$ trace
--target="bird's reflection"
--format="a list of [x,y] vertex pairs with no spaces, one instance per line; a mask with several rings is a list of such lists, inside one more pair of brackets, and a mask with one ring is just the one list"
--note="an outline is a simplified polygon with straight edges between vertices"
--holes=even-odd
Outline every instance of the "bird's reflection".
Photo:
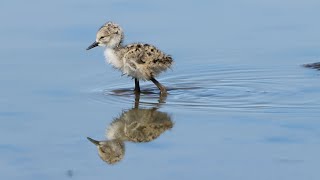
[[136,94],[135,99],[134,108],[123,112],[119,117],[115,118],[113,122],[108,126],[106,134],[107,140],[102,141],[98,141],[88,137],[88,140],[97,146],[98,152],[101,159],[109,164],[114,164],[118,162],[123,159],[125,152],[125,142],[127,141],[137,143],[145,142],[149,142],[157,138],[164,132],[172,128],[174,124],[173,123],[170,116],[167,113],[158,111],[160,104],[164,102],[166,97],[160,95],[159,99],[159,103],[156,104],[155,107],[147,109],[139,107],[140,94]]

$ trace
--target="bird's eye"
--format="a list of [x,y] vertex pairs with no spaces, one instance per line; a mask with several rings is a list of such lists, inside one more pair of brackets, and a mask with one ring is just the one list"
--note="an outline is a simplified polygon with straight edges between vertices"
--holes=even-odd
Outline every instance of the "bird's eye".
[[100,40],[106,37],[103,36],[99,38],[101,39]]

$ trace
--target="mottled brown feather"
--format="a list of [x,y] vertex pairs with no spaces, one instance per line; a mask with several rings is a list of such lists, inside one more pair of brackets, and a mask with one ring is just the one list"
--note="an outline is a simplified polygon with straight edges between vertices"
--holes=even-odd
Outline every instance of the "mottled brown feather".
[[155,77],[161,73],[161,72],[165,71],[170,68],[173,63],[173,59],[168,55],[159,50],[155,47],[155,46],[147,44],[137,43],[135,44],[131,44],[123,47],[119,47],[119,56],[124,62],[124,67],[122,70],[125,74],[129,74],[131,73],[126,73],[125,67],[128,66],[134,70],[137,71],[137,76],[140,77],[146,77],[144,78],[140,78],[138,79],[148,80],[151,78]]

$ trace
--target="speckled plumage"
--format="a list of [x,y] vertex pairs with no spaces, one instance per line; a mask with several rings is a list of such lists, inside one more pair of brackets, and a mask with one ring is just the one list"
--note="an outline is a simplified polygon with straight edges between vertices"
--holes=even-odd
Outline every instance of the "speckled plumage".
[[[170,68],[173,63],[171,56],[164,53],[152,45],[140,43],[136,43],[127,45],[122,44],[124,36],[122,28],[119,25],[112,22],[108,22],[101,27],[97,33],[96,40],[87,50],[97,46],[102,46],[106,47],[104,54],[108,63],[112,64],[114,68],[119,69],[125,75],[131,76],[137,80],[150,80],[155,83],[162,93],[166,93],[166,88],[154,79],[156,77],[162,72],[163,72]],[[140,90],[139,84],[136,84],[136,90]]]
[[125,152],[125,146],[124,142],[127,141],[139,143],[140,142],[149,142],[159,137],[163,133],[167,130],[171,129],[174,124],[172,121],[170,116],[166,113],[157,111],[155,108],[151,109],[142,109],[134,108],[128,111],[124,111],[119,117],[114,119],[114,120],[107,129],[106,136],[108,140],[104,141],[98,141],[88,138],[92,142],[97,146],[99,155],[102,160],[110,164],[118,163],[124,156]]
[[139,142],[148,142],[153,140],[160,136],[164,132],[169,129],[173,128],[173,123],[170,116],[166,113],[157,111],[155,108],[151,109],[137,109],[135,108],[128,111],[122,113],[120,117],[115,119],[112,123],[107,130],[107,135],[108,139],[113,138],[123,139],[124,141]]
[[119,59],[122,59],[123,64],[119,69],[126,75],[143,80],[149,80],[153,77],[157,77],[160,73],[166,70],[171,67],[173,61],[171,57],[165,54],[152,45],[138,43],[140,44],[131,44],[123,47],[115,48],[115,50],[118,54]]

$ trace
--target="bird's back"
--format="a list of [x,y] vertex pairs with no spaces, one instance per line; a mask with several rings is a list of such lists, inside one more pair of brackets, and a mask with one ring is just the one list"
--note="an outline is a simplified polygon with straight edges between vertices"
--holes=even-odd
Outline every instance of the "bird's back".
[[144,80],[148,80],[158,75],[162,72],[167,70],[173,64],[173,60],[171,56],[167,55],[152,45],[147,44],[135,43],[137,44],[132,44],[122,47],[120,51],[121,55],[122,55],[123,67],[122,69],[123,73],[136,78]]

